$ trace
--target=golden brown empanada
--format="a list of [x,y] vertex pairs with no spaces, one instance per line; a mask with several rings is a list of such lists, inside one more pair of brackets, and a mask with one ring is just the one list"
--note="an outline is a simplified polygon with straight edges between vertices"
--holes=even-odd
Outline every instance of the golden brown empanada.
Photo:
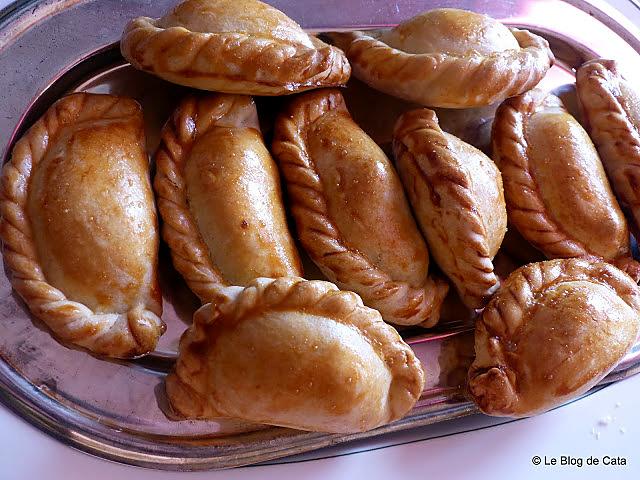
[[300,259],[287,227],[277,167],[263,142],[254,101],[248,96],[225,94],[211,94],[206,96],[186,98],[178,107],[163,129],[161,143],[156,155],[157,170],[154,185],[163,222],[163,236],[170,248],[174,265],[203,302],[214,301],[221,285],[245,285],[256,277],[301,276]]
[[554,58],[547,41],[525,30],[509,29],[494,19],[473,12],[455,9],[435,9],[413,17],[390,30],[362,32],[334,33],[329,35],[337,45],[345,51],[357,78],[379,90],[424,105],[436,107],[459,108],[489,105],[533,88],[542,78],[553,63]]
[[365,304],[380,311],[385,320],[394,324],[431,326],[437,323],[439,308],[448,288],[442,281],[428,277],[428,251],[412,216],[397,175],[384,153],[352,120],[338,90],[323,90],[302,95],[295,99],[276,121],[273,148],[286,182],[291,209],[302,245],[324,274],[341,288],[354,291],[362,297]]
[[2,217],[0,232],[4,245],[4,258],[12,273],[12,284],[34,314],[42,320],[62,342],[83,347],[95,353],[115,357],[139,356],[153,350],[165,327],[161,319],[162,301],[156,276],[158,247],[157,221],[150,182],[141,108],[134,100],[115,96],[78,93],[63,98],[52,105],[15,145],[11,159],[3,168],[0,201]]
[[350,75],[350,65],[340,50],[306,34],[297,23],[278,10],[257,0],[184,0],[159,20],[143,17],[132,20],[126,26],[121,43],[122,54],[134,67],[154,74],[170,82],[206,90],[253,95],[283,95],[325,86],[335,86],[345,84]]
[[405,113],[399,118],[394,131],[393,147],[398,171],[419,224],[425,236],[434,259],[455,285],[465,305],[472,308],[482,308],[498,285],[492,261],[498,250],[506,233],[507,219],[501,175],[494,162],[476,148],[441,130],[435,113],[428,109],[419,109]]
[[614,190],[622,207],[629,215],[633,231],[637,238],[640,234],[640,95],[620,74],[616,62],[612,60],[596,59],[586,63],[578,69],[576,77],[577,92],[588,130],[597,147]]
[[566,110],[558,97],[538,90],[534,90],[507,100],[499,107],[494,121],[493,140],[493,157],[502,173],[509,219],[527,241],[540,250],[549,258],[581,257],[612,262],[629,273],[637,280],[640,276],[638,265],[630,256],[630,240],[626,221],[612,192],[598,154],[586,132]]
[[384,323],[378,312],[364,306],[356,293],[339,291],[332,283],[291,278],[256,279],[245,288],[230,287],[227,291],[228,300],[216,306],[207,303],[195,315],[193,324],[181,339],[179,358],[174,372],[167,377],[166,386],[169,402],[174,412],[181,417],[203,419],[221,417],[232,417],[255,422],[315,431],[347,433],[365,431],[400,418],[411,409],[420,396],[425,380],[420,362],[394,329]]
[[485,309],[476,325],[475,342],[476,358],[469,371],[469,388],[471,395],[482,411],[490,415],[521,417],[543,412],[585,392],[612,370],[634,344],[638,335],[640,323],[640,291],[632,279],[616,268],[604,262],[591,263],[581,259],[560,259],[526,265],[512,273]]

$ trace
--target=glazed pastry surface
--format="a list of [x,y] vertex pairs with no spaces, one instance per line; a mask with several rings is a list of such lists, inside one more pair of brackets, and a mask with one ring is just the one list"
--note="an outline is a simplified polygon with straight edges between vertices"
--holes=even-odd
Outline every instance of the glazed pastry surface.
[[156,213],[149,178],[149,167],[145,147],[142,111],[134,100],[109,95],[73,94],[58,100],[15,146],[11,160],[5,165],[2,175],[2,234],[5,257],[13,273],[13,285],[35,315],[42,319],[62,342],[81,346],[95,353],[116,357],[138,356],[153,350],[164,329],[160,291],[157,283],[158,241]]
[[421,364],[393,328],[385,324],[377,311],[364,306],[356,294],[340,291],[331,283],[290,277],[277,279],[257,279],[243,289],[233,288],[228,290],[229,299],[218,306],[207,304],[196,313],[193,324],[181,340],[179,358],[174,372],[167,377],[167,394],[174,413],[181,418],[206,418],[229,417],[305,430],[341,433],[365,431],[400,418],[410,410],[421,394],[424,384],[424,374]]
[[638,188],[640,184],[640,94],[622,77],[614,60],[596,59],[586,63],[577,70],[576,85],[581,108],[587,124],[587,128],[597,147],[613,188],[622,207],[628,215],[634,235],[640,235],[640,192]]
[[593,263],[580,259],[560,259],[526,265],[512,273],[485,309],[476,325],[475,342],[476,358],[469,371],[469,390],[474,400],[483,412],[491,415],[520,417],[533,415],[548,410],[584,393],[611,371],[635,343],[640,327],[640,290],[632,279],[612,265],[602,262]]
[[299,25],[280,11],[257,0],[184,0],[160,19],[141,17],[128,22],[121,43],[122,54],[134,67],[154,74],[171,82],[205,90],[252,95],[283,95],[319,87],[343,85],[351,75],[349,63],[341,51],[305,33]]
[[506,232],[507,216],[500,172],[492,161],[476,148],[441,130],[435,113],[427,108],[406,112],[399,118],[394,131],[394,152],[397,168],[419,224],[427,240],[434,259],[455,285],[464,303],[470,308],[482,308],[498,285],[498,279],[494,273],[492,260],[499,248]]
[[637,264],[630,257],[629,234],[626,221],[612,191],[598,154],[587,134],[577,121],[567,112],[559,99],[553,95],[535,90],[508,100],[499,108],[494,122],[493,143],[494,159],[502,173],[510,221],[529,242],[550,258],[584,257],[614,262],[637,279]]
[[427,106],[453,108],[464,108],[490,105],[533,88],[543,77],[555,60],[546,40],[525,30],[510,29],[488,16],[457,9],[436,9],[422,13],[389,30],[375,32],[352,32],[331,34],[332,40],[345,51],[357,78],[383,92]]
[[245,285],[256,277],[276,277],[301,274],[301,264],[287,226],[277,168],[263,142],[255,105],[251,97],[226,94],[213,94],[205,96],[188,98],[181,103],[163,129],[162,142],[156,155],[157,169],[155,184],[160,212],[164,221],[163,236],[170,248],[174,264],[192,289],[204,302],[215,300],[217,287],[228,285]]
[[352,121],[340,93],[334,89],[305,94],[295,99],[276,121],[273,149],[285,179],[292,211],[302,245],[325,275],[341,287],[358,293],[367,305],[380,311],[386,321],[399,324],[436,324],[438,308],[448,288],[442,282],[428,277],[428,251],[413,219],[398,177],[389,161],[377,145]]

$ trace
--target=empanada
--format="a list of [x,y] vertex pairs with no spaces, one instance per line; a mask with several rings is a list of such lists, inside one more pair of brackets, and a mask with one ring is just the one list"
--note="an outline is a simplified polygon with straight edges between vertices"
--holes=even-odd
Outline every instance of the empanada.
[[193,324],[181,339],[179,358],[174,372],[167,377],[166,386],[169,401],[174,413],[181,417],[201,419],[231,417],[255,422],[315,431],[347,433],[365,431],[400,418],[410,410],[421,395],[425,380],[420,362],[394,329],[383,322],[379,312],[364,306],[356,293],[339,291],[332,283],[291,278],[256,279],[243,289],[232,287],[228,289],[228,300],[216,306],[207,303],[195,315]]
[[616,62],[612,60],[596,59],[586,63],[577,70],[576,80],[577,92],[588,130],[597,147],[614,190],[622,207],[629,215],[632,228],[637,238],[640,234],[640,95],[620,74]]
[[341,288],[354,291],[361,296],[365,304],[380,311],[385,320],[394,324],[431,326],[437,323],[439,308],[448,288],[444,282],[428,277],[428,251],[412,216],[396,172],[383,152],[352,120],[338,90],[323,90],[302,95],[295,99],[276,121],[273,150],[285,179],[292,213],[296,223],[298,236],[304,248],[325,275]]
[[115,96],[78,93],[63,98],[52,105],[15,145],[11,159],[3,168],[0,201],[2,216],[0,232],[4,245],[4,258],[12,274],[12,284],[34,314],[42,320],[62,342],[83,347],[95,353],[115,357],[139,356],[153,350],[165,327],[161,320],[162,302],[157,279],[158,245],[157,221],[146,153],[141,107],[133,100]]
[[278,170],[262,139],[255,104],[251,97],[231,94],[210,94],[205,96],[187,98],[178,107],[163,129],[161,143],[155,157],[157,169],[154,185],[163,222],[162,234],[170,248],[174,265],[203,302],[215,301],[220,285],[245,285],[256,277],[301,276],[300,260],[287,226],[282,200]]
[[130,21],[125,28],[121,43],[122,54],[134,67],[154,74],[170,82],[206,90],[253,95],[283,95],[325,86],[335,86],[345,84],[350,75],[350,66],[342,51],[306,34],[297,23],[278,10],[257,0],[185,0],[160,19],[141,17]]
[[454,108],[463,108],[490,105],[533,88],[544,76],[555,60],[546,40],[525,30],[509,29],[494,19],[473,12],[455,9],[435,9],[416,16],[389,30],[362,32],[332,33],[330,37],[347,55],[356,77],[378,90],[427,106]]
[[640,290],[633,280],[616,268],[604,262],[591,263],[581,259],[561,259],[526,265],[512,273],[485,309],[476,325],[475,342],[476,358],[469,371],[469,391],[481,410],[489,415],[521,417],[543,412],[585,392],[612,370],[636,341],[640,326]]
[[425,236],[434,259],[456,287],[464,304],[471,308],[482,308],[498,285],[492,261],[498,250],[506,233],[507,219],[501,175],[493,161],[476,148],[441,130],[435,113],[428,109],[419,109],[405,113],[399,118],[394,131],[393,147],[398,171],[419,224]]
[[550,258],[562,258],[579,257],[612,262],[627,272],[637,280],[640,276],[638,265],[630,256],[630,239],[626,221],[612,191],[596,149],[584,129],[566,110],[558,97],[538,90],[534,90],[505,101],[498,110],[494,121],[493,140],[493,157],[502,173],[509,218],[525,239]]

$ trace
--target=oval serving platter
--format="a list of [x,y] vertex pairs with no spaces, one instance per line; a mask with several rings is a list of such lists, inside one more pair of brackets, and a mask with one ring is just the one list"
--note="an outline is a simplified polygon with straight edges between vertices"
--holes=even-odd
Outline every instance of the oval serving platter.
[[[39,321],[33,318],[11,288],[5,268],[0,275],[0,400],[40,429],[74,447],[111,460],[158,469],[195,470],[231,467],[255,463],[464,416],[478,412],[464,397],[466,370],[473,357],[473,340],[468,322],[454,313],[434,332],[408,330],[401,332],[426,367],[427,384],[419,403],[405,419],[369,432],[352,435],[331,435],[256,425],[230,420],[203,422],[168,420],[164,413],[163,378],[174,362],[177,343],[198,303],[172,267],[166,247],[161,247],[161,273],[167,331],[154,354],[132,361],[106,361],[58,344]],[[149,153],[158,145],[160,127],[186,90],[133,69],[121,58],[117,41],[128,19],[138,16],[160,16],[176,0],[49,0],[15,2],[0,12],[0,90],[3,94],[0,121],[0,151],[5,162],[16,139],[60,96],[73,90],[120,94],[136,98],[144,107]],[[604,56],[620,60],[629,78],[640,70],[640,34],[633,24],[602,2],[544,0],[476,1],[363,0],[345,3],[341,0],[267,0],[313,32],[391,26],[415,14],[437,6],[465,8],[488,14],[511,25],[528,28],[548,39],[559,61],[543,82],[543,86],[572,96],[573,69],[589,57]],[[373,101],[391,109],[386,117],[394,120],[404,106],[355,82],[345,93],[355,118],[384,148],[389,125],[379,122],[372,125],[364,107]],[[603,382],[614,382],[640,371],[640,343]],[[279,106],[277,98],[258,101],[261,117],[268,119]],[[321,278],[320,274],[306,261],[306,277]]]

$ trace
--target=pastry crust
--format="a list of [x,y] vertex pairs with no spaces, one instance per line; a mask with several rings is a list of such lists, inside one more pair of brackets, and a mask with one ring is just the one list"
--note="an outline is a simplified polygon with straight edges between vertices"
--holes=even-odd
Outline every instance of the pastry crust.
[[616,268],[604,262],[591,263],[580,259],[560,259],[526,265],[512,273],[485,309],[476,325],[475,342],[476,358],[469,371],[469,388],[471,395],[482,411],[490,415],[522,417],[539,413],[559,405],[585,392],[603,378],[619,362],[635,343],[640,328],[640,291],[632,279]]
[[494,121],[493,140],[493,157],[502,173],[509,219],[526,240],[550,258],[563,258],[578,257],[612,262],[638,280],[640,273],[638,263],[631,259],[627,223],[614,196],[597,153],[587,134],[580,125],[565,109],[558,97],[538,90],[534,90],[504,102],[499,108]]
[[161,319],[162,301],[157,280],[157,221],[149,177],[148,159],[145,150],[141,107],[133,100],[115,96],[78,93],[63,98],[52,105],[15,145],[11,159],[3,168],[0,201],[2,220],[0,224],[4,258],[12,273],[12,284],[34,315],[41,319],[62,342],[83,347],[94,353],[114,357],[130,357],[142,355],[153,350],[165,327]]
[[174,413],[183,418],[201,418],[232,417],[250,421],[314,431],[345,433],[365,431],[401,418],[411,409],[420,396],[426,380],[420,362],[394,329],[384,323],[378,312],[365,306],[356,294],[339,290],[329,282],[290,278],[256,279],[244,289],[228,289],[228,300],[217,306],[206,304],[195,315],[193,324],[181,339],[179,356],[175,370],[166,379],[167,394]]
[[622,207],[628,214],[634,234],[637,238],[640,233],[640,96],[622,76],[619,71],[616,62],[612,60],[596,59],[586,63],[578,69],[576,77],[577,92],[587,129],[596,145],[613,188]]
[[221,288],[227,285],[245,285],[256,277],[301,276],[301,262],[287,226],[277,168],[262,140],[255,105],[251,97],[227,94],[212,94],[206,96],[186,98],[178,107],[163,129],[161,143],[155,157],[157,169],[154,185],[163,222],[163,237],[170,248],[174,265],[203,302],[215,302]]
[[419,224],[428,242],[431,253],[440,267],[455,285],[465,305],[471,308],[482,308],[498,286],[498,279],[495,274],[492,260],[499,248],[506,232],[507,216],[500,172],[491,160],[478,150],[441,130],[435,113],[427,108],[406,112],[399,118],[395,128],[393,146],[397,168]]
[[354,291],[363,298],[365,304],[380,311],[386,321],[397,324],[433,326],[438,321],[439,309],[449,287],[441,280],[428,277],[428,251],[412,217],[398,177],[384,153],[351,119],[340,93],[335,90],[324,90],[305,94],[295,99],[276,121],[273,150],[285,179],[292,212],[302,246],[326,276],[341,288]]
[[427,106],[453,108],[475,107],[494,104],[508,97],[522,93],[536,86],[554,62],[554,57],[546,40],[525,30],[508,29],[489,17],[466,11],[453,9],[435,9],[417,16],[388,31],[376,32],[352,32],[330,34],[335,44],[344,50],[352,66],[354,76],[380,91]]
[[125,28],[121,43],[122,55],[136,68],[149,72],[174,83],[206,90],[252,95],[284,95],[315,88],[342,85],[350,78],[350,66],[342,51],[306,34],[295,22],[276,9],[256,0],[185,0],[160,19],[141,17],[130,21]]

